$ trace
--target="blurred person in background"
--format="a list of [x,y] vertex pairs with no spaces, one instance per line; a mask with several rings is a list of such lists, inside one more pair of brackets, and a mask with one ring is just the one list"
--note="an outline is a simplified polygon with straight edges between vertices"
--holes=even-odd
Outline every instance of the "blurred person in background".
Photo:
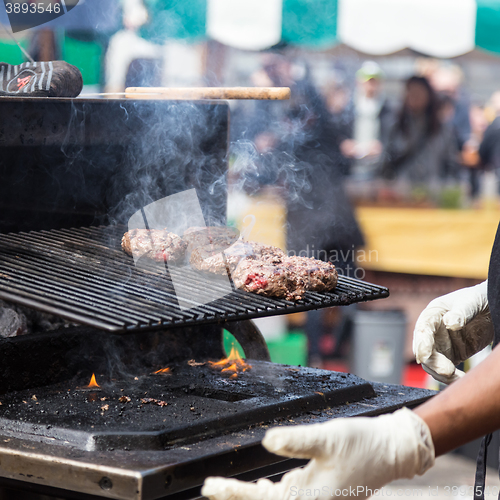
[[350,92],[345,82],[339,82],[334,80],[329,82],[324,88],[323,93],[327,111],[330,130],[328,132],[332,138],[330,144],[336,148],[335,154],[338,159],[342,173],[346,177],[349,173],[352,160],[341,153],[340,150],[341,145],[352,136],[352,127],[354,110]]
[[434,90],[440,95],[448,99],[451,104],[451,111],[449,120],[456,138],[458,150],[461,150],[466,142],[470,139],[471,133],[471,128],[469,112],[470,104],[469,97],[462,87],[463,75],[461,68],[456,65],[439,65],[431,75],[429,81]]
[[325,85],[323,93],[325,97],[326,106],[332,120],[340,126],[350,125],[352,120],[352,112],[353,114],[352,104],[350,98],[350,92],[346,84],[334,80]]
[[[284,186],[287,214],[287,229],[286,234],[287,250],[290,255],[306,256],[331,261],[341,273],[353,276],[355,270],[354,249],[363,245],[364,241],[352,208],[343,188],[343,174],[337,125],[328,112],[325,102],[311,81],[307,66],[297,64],[280,54],[267,54],[263,58],[263,68],[254,77],[254,83],[264,86],[290,86],[292,98],[288,103],[255,102],[253,117],[248,121],[247,135],[252,137],[259,155],[259,171],[244,182],[253,190],[257,184],[270,184]],[[309,341],[309,364],[319,366],[321,362],[320,340],[323,334],[323,311],[308,312],[305,328]]]
[[[158,69],[161,65],[163,54],[162,47],[142,38],[139,33],[139,29],[148,22],[149,16],[147,5],[141,0],[121,0],[122,8],[122,28],[110,38],[105,58],[105,93],[119,93],[124,91],[127,86],[158,86],[162,83],[158,80]],[[129,75],[129,70],[132,70],[133,75]]]
[[432,87],[438,94],[447,110],[444,119],[446,126],[451,127],[460,155],[460,163],[467,172],[467,178],[469,186],[469,195],[472,200],[477,197],[479,189],[479,164],[478,147],[484,130],[480,122],[485,122],[481,118],[481,111],[476,108],[472,109],[469,95],[463,85],[464,76],[461,67],[455,64],[444,63],[435,59],[423,59],[416,63],[421,75],[427,77]]
[[366,61],[356,73],[356,91],[353,97],[353,111],[352,122],[346,130],[348,137],[341,142],[340,147],[342,154],[351,161],[350,175],[355,179],[366,181],[372,180],[375,176],[383,148],[387,141],[393,121],[393,114],[383,91],[383,73],[378,64],[372,61]]
[[481,162],[485,169],[496,173],[497,179],[500,172],[500,91],[496,91],[490,98],[490,105],[495,117],[491,123],[486,129],[478,150]]
[[471,128],[471,133],[469,139],[464,143],[461,154],[461,158],[462,164],[466,169],[468,173],[469,187],[469,195],[472,201],[477,199],[480,193],[480,178],[482,171],[482,163],[479,151],[480,144],[481,144],[486,130],[488,126],[488,121],[485,112],[484,107],[476,104],[470,106],[469,117]]
[[445,102],[444,107],[426,77],[413,76],[406,81],[403,103],[389,137],[384,153],[380,171],[382,177],[394,181],[396,191],[400,195],[413,198],[436,198],[441,190],[449,181],[458,179],[459,170],[457,161],[458,155],[457,146],[453,129],[441,121],[447,113]]

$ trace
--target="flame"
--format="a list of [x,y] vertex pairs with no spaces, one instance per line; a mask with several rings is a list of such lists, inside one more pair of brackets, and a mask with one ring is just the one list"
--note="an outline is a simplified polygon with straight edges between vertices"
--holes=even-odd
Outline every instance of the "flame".
[[236,363],[234,363],[227,367],[222,369],[221,372],[230,372],[228,371],[236,372],[238,371],[238,367]]
[[100,387],[97,383],[96,381],[95,374],[92,374],[91,380],[90,381],[87,387],[90,388]]
[[217,368],[221,367],[221,373],[227,374],[231,373],[230,379],[234,379],[237,378],[237,374],[244,372],[252,368],[252,366],[245,361],[239,354],[233,345],[231,349],[230,353],[228,357],[216,362],[210,361],[208,362],[211,367]]
[[162,369],[161,369],[154,372],[154,374],[167,374],[171,372],[171,368],[167,367]]

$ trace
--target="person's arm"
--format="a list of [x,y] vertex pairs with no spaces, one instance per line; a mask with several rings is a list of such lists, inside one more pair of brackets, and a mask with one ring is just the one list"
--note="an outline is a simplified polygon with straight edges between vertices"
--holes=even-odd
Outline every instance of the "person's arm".
[[325,499],[335,496],[349,496],[354,493],[358,499],[365,499],[393,480],[421,475],[434,464],[434,458],[500,427],[500,349],[496,348],[488,358],[458,381],[413,411],[402,409],[392,414],[369,418],[364,417],[340,418],[325,423],[272,429],[266,433],[262,446],[282,456],[311,459],[306,467],[289,472],[277,484],[263,478],[256,483],[246,483],[226,478],[208,478],[201,493],[211,500],[272,500],[276,498],[289,499],[296,497],[300,491],[317,491],[321,494],[315,498]]
[[425,421],[430,429],[437,457],[466,443],[500,428],[500,348],[496,347],[489,357],[445,390],[427,402],[416,408],[414,412]]

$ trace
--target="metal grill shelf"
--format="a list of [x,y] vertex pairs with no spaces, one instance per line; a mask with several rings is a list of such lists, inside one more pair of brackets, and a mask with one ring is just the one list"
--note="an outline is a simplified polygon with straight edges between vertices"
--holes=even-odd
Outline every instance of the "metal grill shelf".
[[[125,227],[94,227],[23,233],[0,234],[0,298],[45,312],[57,315],[72,321],[116,333],[158,329],[207,323],[218,323],[290,313],[383,298],[389,295],[389,289],[340,275],[335,291],[327,293],[307,292],[302,300],[295,302],[262,296],[238,290],[207,304],[197,303],[192,297],[210,295],[210,287],[219,292],[217,283],[200,283],[200,275],[192,269],[182,270],[183,286],[175,290],[171,279],[166,274],[136,268],[132,259],[121,250],[120,243]],[[180,309],[177,296],[182,296],[183,301],[192,301],[192,309]]]

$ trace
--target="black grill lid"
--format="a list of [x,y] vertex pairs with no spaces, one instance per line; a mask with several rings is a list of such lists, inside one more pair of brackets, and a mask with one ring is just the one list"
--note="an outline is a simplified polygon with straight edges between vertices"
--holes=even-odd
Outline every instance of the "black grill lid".
[[[329,293],[307,292],[302,300],[295,302],[262,296],[234,289],[231,293],[207,304],[200,304],[194,297],[209,297],[211,292],[220,295],[221,288],[216,281],[204,282],[197,271],[183,269],[181,276],[174,276],[179,270],[170,270],[176,284],[175,290],[170,275],[135,267],[132,259],[121,250],[120,242],[126,228],[115,226],[56,230],[36,232],[0,234],[0,298],[114,333],[150,330],[206,323],[218,323],[276,315],[384,298],[389,295],[389,289],[340,275],[336,290]],[[187,309],[179,306],[178,297],[193,306]]]

